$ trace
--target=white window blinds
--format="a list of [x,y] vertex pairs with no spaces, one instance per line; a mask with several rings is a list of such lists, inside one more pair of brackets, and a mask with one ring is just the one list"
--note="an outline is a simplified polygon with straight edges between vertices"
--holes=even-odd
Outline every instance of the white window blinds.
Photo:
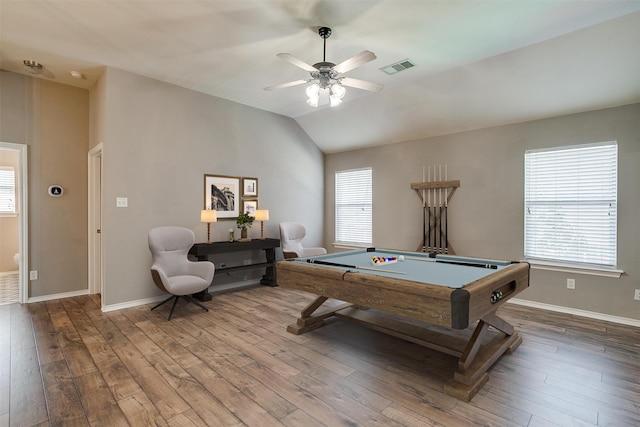
[[608,142],[542,150],[533,150],[525,152],[525,219],[524,252],[526,257],[543,260],[615,267],[617,254],[617,143]]
[[371,245],[372,239],[372,168],[338,171],[335,175],[335,186],[336,208],[335,212],[336,232],[336,242],[358,245]]
[[15,172],[13,167],[0,167],[0,214],[12,214],[16,213],[16,203],[15,180]]

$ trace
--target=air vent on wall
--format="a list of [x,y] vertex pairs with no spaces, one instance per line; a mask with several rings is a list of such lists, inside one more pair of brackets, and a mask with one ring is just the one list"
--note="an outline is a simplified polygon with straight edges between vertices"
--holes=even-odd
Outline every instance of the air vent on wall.
[[391,75],[415,66],[415,65],[411,60],[407,59],[400,61],[382,68],[380,69],[387,74]]

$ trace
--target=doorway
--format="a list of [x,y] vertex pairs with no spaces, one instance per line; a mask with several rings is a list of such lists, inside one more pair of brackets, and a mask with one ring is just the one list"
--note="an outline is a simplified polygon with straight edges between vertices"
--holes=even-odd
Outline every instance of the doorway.
[[102,173],[103,167],[103,145],[100,143],[88,152],[88,193],[88,240],[88,272],[89,294],[100,294],[101,298],[101,306],[104,306],[105,295],[104,284],[104,272],[102,225],[102,185],[103,177]]
[[28,267],[27,230],[28,219],[27,150],[26,144],[0,142],[0,248],[0,304],[17,303],[27,302],[28,298],[27,271]]

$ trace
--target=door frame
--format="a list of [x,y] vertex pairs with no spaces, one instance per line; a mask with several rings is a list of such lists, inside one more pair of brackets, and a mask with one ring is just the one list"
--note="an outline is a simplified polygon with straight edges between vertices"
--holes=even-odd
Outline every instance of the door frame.
[[20,256],[19,263],[19,300],[20,304],[28,302],[29,293],[28,282],[28,262],[29,258],[28,239],[28,159],[27,145],[18,143],[0,142],[0,148],[10,150],[18,151],[19,158],[18,185],[18,192],[20,200],[20,207],[18,215],[19,237],[19,252]]
[[101,294],[101,305],[103,308],[105,299],[104,290],[104,245],[102,236],[103,178],[103,144],[99,143],[88,152],[88,292],[91,294]]

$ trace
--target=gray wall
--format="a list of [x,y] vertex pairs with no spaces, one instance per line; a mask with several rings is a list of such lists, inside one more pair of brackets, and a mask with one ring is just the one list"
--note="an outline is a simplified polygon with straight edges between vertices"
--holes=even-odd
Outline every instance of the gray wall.
[[[147,245],[147,232],[151,227],[168,224],[181,225],[193,229],[199,241],[206,240],[206,225],[199,222],[199,212],[204,202],[204,173],[256,177],[259,181],[259,207],[270,209],[270,221],[265,223],[265,236],[278,238],[278,222],[288,220],[301,221],[309,226],[309,244],[321,244],[323,207],[323,155],[293,120],[171,85],[109,68],[90,92],[46,80],[0,71],[0,141],[28,144],[30,217],[29,226],[30,270],[39,270],[40,279],[30,283],[29,297],[38,297],[87,289],[87,153],[91,147],[103,142],[104,178],[103,234],[105,249],[105,305],[125,303],[158,295],[149,273],[151,259]],[[235,227],[235,221],[221,221],[212,225],[212,239],[226,239],[228,227]],[[47,189],[50,184],[61,184],[66,194],[57,200],[48,196]],[[129,209],[115,208],[115,197],[129,197]],[[260,236],[258,224],[250,230],[252,237]],[[250,276],[228,280],[251,280]],[[262,255],[249,253],[245,258]]]
[[[270,209],[270,221],[265,223],[265,237],[279,237],[278,222],[290,220],[304,222],[309,230],[308,243],[321,245],[323,213],[323,156],[317,147],[292,119],[249,107],[115,69],[108,68],[92,92],[91,145],[103,142],[104,176],[103,234],[105,253],[105,290],[102,303],[110,305],[146,298],[160,294],[151,281],[149,270],[151,259],[147,243],[147,232],[153,227],[170,224],[193,228],[198,241],[206,241],[206,225],[199,222],[200,212],[204,204],[204,174],[256,177],[259,181],[259,208]],[[227,239],[229,228],[236,228],[235,221],[226,220],[211,224],[212,240]],[[129,208],[115,208],[116,197],[128,197]],[[257,223],[250,231],[250,236],[259,238],[260,228]]]
[[[29,297],[35,297],[87,289],[87,162],[89,110],[89,91],[41,79],[36,79],[0,70],[0,141],[28,145],[29,225],[29,270],[39,270],[39,280],[29,282]],[[48,197],[47,190],[52,183],[64,187],[64,196],[57,198]]]
[[[615,279],[579,274],[532,270],[530,288],[518,297],[531,301],[640,320],[640,302],[633,300],[634,289],[640,288],[640,229],[637,218],[640,207],[640,104],[492,128],[329,155],[325,156],[325,241],[327,245],[334,241],[334,175],[337,170],[373,166],[374,199],[373,242],[375,246],[416,251],[421,239],[422,221],[420,200],[409,184],[422,181],[422,167],[447,163],[449,179],[458,179],[462,184],[453,196],[449,209],[449,232],[455,253],[472,256],[519,260],[523,258],[523,222],[524,152],[529,149],[614,140],[619,143],[618,268],[626,272],[621,278]],[[566,289],[566,278],[576,278],[576,290]]]

